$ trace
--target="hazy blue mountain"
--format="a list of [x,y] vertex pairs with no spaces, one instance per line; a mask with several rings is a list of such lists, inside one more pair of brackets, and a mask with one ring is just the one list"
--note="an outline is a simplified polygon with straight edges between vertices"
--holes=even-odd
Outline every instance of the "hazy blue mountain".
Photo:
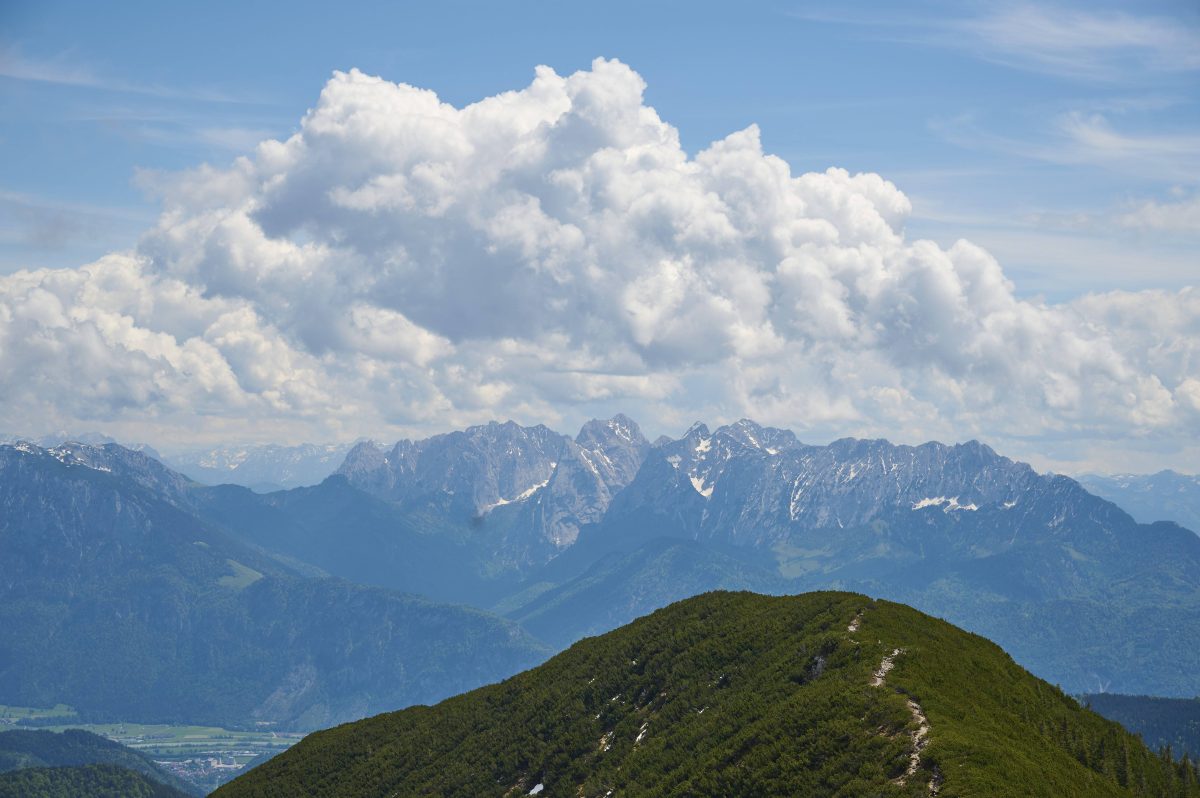
[[1184,475],[1168,469],[1154,474],[1145,475],[1129,474],[1109,475],[1087,474],[1078,477],[1078,481],[1091,492],[1120,506],[1142,524],[1163,520],[1172,521],[1194,531],[1200,531],[1200,475]]
[[200,795],[204,793],[163,769],[145,754],[85,730],[71,729],[61,732],[54,732],[39,730],[13,730],[0,732],[0,773],[27,768],[39,768],[101,764],[117,766],[140,773],[152,780],[189,794]]
[[726,552],[694,541],[659,537],[631,552],[611,552],[600,557],[581,575],[557,585],[547,582],[527,597],[518,596],[508,614],[534,635],[558,647],[564,647],[583,637],[603,633],[668,604],[715,589],[754,589],[765,592],[786,593],[790,584],[765,563],[759,564],[750,561],[739,552]]
[[263,492],[318,484],[336,470],[352,447],[348,444],[306,444],[292,446],[269,445],[222,446],[209,449],[184,452],[165,458],[164,462],[181,473],[199,482],[210,485],[237,484]]
[[512,624],[482,612],[337,580],[302,578],[276,558],[237,541],[190,510],[186,481],[137,454],[114,446],[45,449],[23,444],[0,447],[0,660],[0,702],[21,705],[71,704],[85,717],[234,724],[261,720],[308,729],[416,702],[427,702],[509,674],[541,660],[546,650]]
[[455,533],[445,532],[447,524],[435,517],[415,516],[395,504],[375,497],[352,486],[343,475],[335,475],[315,486],[261,495],[239,486],[198,487],[189,494],[199,515],[241,541],[271,552],[292,568],[345,579],[361,584],[397,589],[438,599],[487,606],[511,590],[511,580],[487,579],[485,551]]

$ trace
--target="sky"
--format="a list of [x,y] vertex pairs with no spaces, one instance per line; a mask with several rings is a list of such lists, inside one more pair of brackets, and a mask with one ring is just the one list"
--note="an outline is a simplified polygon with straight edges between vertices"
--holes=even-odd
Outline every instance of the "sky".
[[629,412],[653,435],[750,416],[818,443],[851,434],[903,441],[983,439],[1004,453],[1059,471],[1198,470],[1200,443],[1200,8],[1194,3],[804,3],[288,3],[69,3],[4,0],[0,19],[0,432],[100,431],[167,450],[220,442],[385,439],[436,432],[497,418],[571,429],[587,418]]

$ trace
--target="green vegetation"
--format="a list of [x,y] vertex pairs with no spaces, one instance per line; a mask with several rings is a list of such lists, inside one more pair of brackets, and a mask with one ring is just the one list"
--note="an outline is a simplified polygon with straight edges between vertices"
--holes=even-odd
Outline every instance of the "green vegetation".
[[0,732],[0,773],[29,768],[40,768],[97,764],[108,764],[135,771],[153,780],[193,794],[203,794],[160,767],[146,753],[133,750],[117,742],[84,730],[71,729],[58,733],[45,730],[15,730]]
[[63,704],[58,704],[50,708],[43,708],[19,706],[13,706],[0,704],[0,726],[7,725],[26,727],[43,727],[77,722],[80,718],[73,708]]
[[240,590],[263,578],[263,574],[232,559],[226,559],[227,564],[234,570],[233,574],[219,577],[217,581],[221,586],[236,590]]
[[788,597],[711,593],[675,604],[611,633],[582,641],[537,669],[430,707],[415,707],[313,734],[289,751],[216,791],[220,798],[393,795],[414,796],[607,796],[727,795],[746,796],[1030,796],[1096,798],[1124,796],[1200,797],[1196,771],[1189,762],[1173,763],[1150,752],[1136,737],[1021,669],[996,645],[907,607],[847,593],[817,593]]
[[111,765],[90,765],[26,769],[0,774],[0,798],[184,798],[187,794],[150,779],[138,772]]
[[1142,696],[1134,696],[1106,693],[1082,696],[1081,701],[1103,716],[1121,724],[1131,731],[1140,735],[1145,742],[1154,749],[1169,748],[1176,757],[1187,755],[1195,762],[1200,756],[1200,698],[1178,699]]

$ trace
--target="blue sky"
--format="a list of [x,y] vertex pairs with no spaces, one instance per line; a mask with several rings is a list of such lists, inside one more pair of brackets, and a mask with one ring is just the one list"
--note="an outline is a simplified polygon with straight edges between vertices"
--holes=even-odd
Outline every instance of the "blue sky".
[[[263,140],[293,136],[335,70],[351,70],[431,90],[456,108],[531,84],[535,65],[546,64],[563,76],[589,69],[596,56],[620,60],[645,80],[644,103],[677,130],[683,150],[691,157],[731,133],[757,124],[763,152],[784,158],[794,175],[833,167],[878,174],[901,189],[913,205],[903,224],[906,239],[930,238],[946,249],[965,237],[997,258],[1016,298],[1059,305],[1102,291],[1177,290],[1196,283],[1200,269],[1200,8],[1193,2],[1125,3],[918,3],[909,4],[721,3],[310,3],[69,3],[8,1],[0,11],[0,275],[23,269],[78,267],[113,251],[133,249],[160,219],[164,180],[204,163],[223,170]],[[1113,427],[1075,420],[1020,434],[1034,454],[1076,435],[1102,441],[1103,456],[1076,449],[1043,456],[1044,462],[1102,462],[1122,458]],[[1140,434],[1134,446],[1148,465],[1187,458],[1155,433]],[[812,427],[812,435],[888,431],[904,414],[878,424],[832,422]],[[275,434],[331,437],[362,431],[298,425]],[[418,428],[429,421],[384,413],[389,428]],[[465,412],[534,413],[534,401]],[[743,408],[725,399],[690,409],[732,414]],[[674,373],[679,385],[709,385],[713,375]],[[55,414],[25,424],[83,423],[76,414]],[[583,402],[563,422],[603,407]],[[1168,391],[1186,383],[1191,367],[1182,367]],[[944,426],[919,426],[931,434],[955,428],[950,414]],[[89,419],[93,424],[121,423],[119,414]],[[1175,334],[1189,350],[1196,343],[1188,330]],[[660,411],[657,422],[667,428],[675,419]],[[215,434],[244,435],[235,424]],[[454,330],[434,330],[456,343]]]

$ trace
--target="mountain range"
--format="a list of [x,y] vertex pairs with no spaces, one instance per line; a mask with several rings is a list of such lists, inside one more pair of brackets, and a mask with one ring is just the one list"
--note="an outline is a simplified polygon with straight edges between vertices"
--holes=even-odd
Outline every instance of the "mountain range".
[[845,439],[823,446],[803,445],[792,433],[743,421],[713,430],[697,423],[680,438],[649,445],[631,420],[621,416],[607,422],[592,422],[573,440],[539,427],[493,424],[419,442],[402,441],[388,451],[367,443],[355,448],[335,476],[387,503],[420,534],[457,547],[470,572],[456,577],[433,565],[439,598],[485,602],[556,647],[613,628],[672,601],[712,588],[740,588],[779,593],[826,588],[855,589],[909,603],[996,639],[1036,672],[1081,692],[1102,689],[1190,696],[1200,692],[1200,678],[1172,657],[1200,648],[1200,538],[1170,522],[1143,525],[1065,476],[1043,475],[980,444],[900,446],[885,441]]
[[332,475],[316,485],[260,494],[240,485],[201,485],[148,455],[114,445],[0,446],[0,621],[13,632],[0,642],[0,701],[29,705],[65,702],[92,716],[203,720],[227,724],[269,721],[306,729],[452,694],[511,674],[586,636],[600,634],[683,598],[718,588],[781,594],[824,589],[852,590],[907,603],[995,640],[1034,673],[1077,693],[1106,690],[1189,697],[1200,693],[1200,537],[1173,523],[1142,524],[1068,477],[1041,474],[978,443],[903,445],[846,438],[821,447],[747,420],[714,429],[696,424],[680,438],[649,442],[630,418],[589,421],[573,438],[545,428],[498,422],[389,446],[360,441]]
[[344,459],[352,445],[346,444],[305,444],[291,446],[270,444],[260,445],[225,446],[180,452],[163,458],[163,462],[197,482],[210,485],[233,484],[249,487],[260,493],[318,484],[327,477]]

